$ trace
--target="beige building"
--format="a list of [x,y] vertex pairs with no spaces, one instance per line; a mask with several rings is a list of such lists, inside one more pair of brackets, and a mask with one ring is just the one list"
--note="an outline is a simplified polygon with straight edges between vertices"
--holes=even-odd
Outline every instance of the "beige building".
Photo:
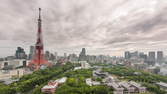
[[110,86],[114,88],[114,94],[136,94],[145,93],[146,91],[146,87],[143,87],[138,83],[132,81],[128,82],[123,81],[121,82],[115,82],[109,83],[106,85]]
[[0,69],[2,69],[6,67],[15,68],[21,66],[27,66],[27,61],[24,59],[19,60],[21,59],[15,59],[15,60],[1,61],[0,64]]
[[26,70],[22,68],[22,69],[8,70],[1,70],[0,73],[0,80],[7,79],[9,79],[13,77],[20,77],[26,74],[28,74],[28,72],[26,72]]

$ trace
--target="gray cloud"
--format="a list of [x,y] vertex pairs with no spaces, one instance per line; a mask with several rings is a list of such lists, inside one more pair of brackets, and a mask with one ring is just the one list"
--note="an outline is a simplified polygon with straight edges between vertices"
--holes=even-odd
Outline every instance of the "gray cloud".
[[[7,45],[13,47],[12,50],[17,46],[21,45],[28,49],[29,46],[35,44],[37,24],[38,11],[38,7],[42,8],[43,27],[45,48],[52,51],[57,51],[61,53],[67,51],[67,53],[77,52],[78,53],[82,47],[86,47],[90,54],[101,54],[120,55],[123,51],[128,50],[141,50],[145,51],[152,50],[158,50],[160,49],[165,51],[166,46],[164,41],[167,39],[165,35],[167,34],[165,31],[167,30],[166,26],[167,20],[166,10],[167,6],[167,1],[165,0],[104,0],[55,0],[6,0],[1,0],[0,7],[0,40],[1,45],[5,41],[13,44],[11,45]],[[4,51],[4,48],[0,47],[1,55],[2,56],[6,55]],[[7,54],[12,54],[11,52]]]

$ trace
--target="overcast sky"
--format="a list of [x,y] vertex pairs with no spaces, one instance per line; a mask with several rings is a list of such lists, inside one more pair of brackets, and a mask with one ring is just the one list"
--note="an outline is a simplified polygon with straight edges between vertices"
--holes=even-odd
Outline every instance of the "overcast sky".
[[20,46],[25,48],[28,53],[29,51],[29,46],[35,44],[36,38],[37,28],[38,8],[42,7],[43,33],[45,50],[48,50],[52,52],[65,53],[63,52],[72,53],[79,53],[82,47],[87,48],[87,53],[92,54],[96,54],[123,55],[123,52],[127,50],[133,51],[137,50],[146,52],[156,50],[154,51],[161,50],[167,53],[167,0],[0,0],[0,56],[5,56],[14,54],[14,52],[17,46]]

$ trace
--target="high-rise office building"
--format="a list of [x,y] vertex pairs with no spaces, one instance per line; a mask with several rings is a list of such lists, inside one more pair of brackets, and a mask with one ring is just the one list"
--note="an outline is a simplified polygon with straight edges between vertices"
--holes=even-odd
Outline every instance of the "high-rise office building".
[[54,61],[55,59],[55,55],[52,53],[51,52],[49,59],[49,60]]
[[148,57],[148,64],[151,65],[155,65],[155,53],[156,52],[153,51],[149,52]]
[[45,59],[48,60],[50,59],[50,52],[49,51],[45,51]]
[[26,59],[27,57],[27,56],[23,48],[19,47],[18,46],[15,54],[16,59]]
[[130,58],[138,58],[139,56],[139,55],[138,51],[134,51],[136,52],[131,52],[130,54]]
[[139,53],[139,58],[141,58],[145,60],[147,59],[147,55],[142,52]]
[[97,62],[96,61],[96,56],[94,55],[87,55],[87,58],[88,62],[93,63]]
[[149,52],[149,56],[148,54],[149,58],[148,56],[149,60],[154,61],[155,61],[155,52]]
[[68,61],[74,62],[78,61],[78,58],[76,54],[69,54],[68,59],[70,60]]
[[124,55],[125,59],[130,59],[131,55],[130,57],[130,52],[129,51],[125,51]]
[[86,61],[87,60],[86,55],[86,49],[84,48],[82,48],[82,50],[80,54],[79,55],[79,61]]
[[55,55],[55,60],[58,60],[58,53],[56,51],[54,55]]
[[64,58],[67,58],[67,53],[64,53]]
[[29,57],[30,60],[33,59],[33,58],[35,54],[35,46],[30,46],[30,50]]
[[158,63],[162,63],[163,59],[163,52],[161,51],[157,51],[157,61]]

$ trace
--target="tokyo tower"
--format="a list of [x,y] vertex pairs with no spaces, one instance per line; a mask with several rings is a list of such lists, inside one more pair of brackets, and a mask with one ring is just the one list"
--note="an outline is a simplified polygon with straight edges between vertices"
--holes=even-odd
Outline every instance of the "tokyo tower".
[[51,67],[51,63],[48,62],[44,57],[44,47],[42,37],[42,27],[41,12],[41,8],[39,8],[39,12],[38,25],[37,37],[37,41],[35,45],[35,54],[32,60],[31,61],[30,63],[29,61],[28,67],[29,67],[34,70],[38,70],[39,69],[43,66],[49,67],[50,65]]

